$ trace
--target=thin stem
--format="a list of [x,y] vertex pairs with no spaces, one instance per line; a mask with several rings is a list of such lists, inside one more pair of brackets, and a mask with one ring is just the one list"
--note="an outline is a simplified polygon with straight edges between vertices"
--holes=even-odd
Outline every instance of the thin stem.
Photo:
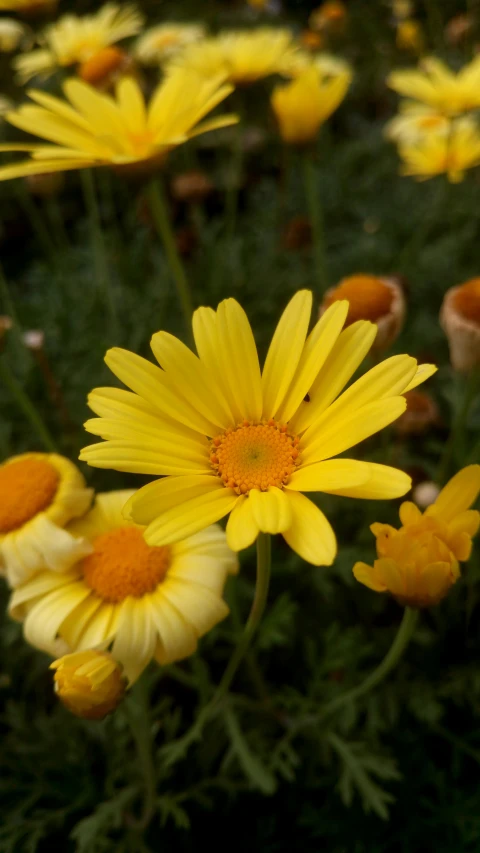
[[145,790],[143,809],[140,819],[135,822],[135,828],[142,830],[146,829],[155,813],[156,803],[157,782],[155,766],[153,758],[153,748],[151,733],[151,724],[148,692],[144,683],[140,680],[121,706],[123,710],[129,725],[136,746],[139,764],[144,782]]
[[58,452],[55,443],[48,430],[33,404],[26,393],[16,379],[9,367],[5,358],[2,354],[0,357],[0,379],[4,386],[8,389],[27,419],[31,424],[37,433],[42,443],[49,452]]
[[442,485],[447,481],[454,451],[456,447],[463,443],[463,435],[467,418],[472,404],[477,394],[480,377],[480,370],[475,368],[470,371],[466,385],[463,402],[455,418],[447,441],[445,445],[439,466],[437,478],[438,483]]
[[238,214],[239,192],[241,184],[243,168],[243,123],[240,115],[240,121],[236,127],[231,159],[231,180],[227,188],[225,210],[225,229],[227,240],[231,241],[235,234]]
[[118,333],[118,319],[115,301],[109,271],[109,266],[104,236],[102,230],[101,219],[93,173],[89,168],[80,171],[81,180],[85,206],[88,214],[90,227],[97,285],[103,296],[110,317],[111,329],[112,334],[116,337]]
[[50,223],[54,235],[56,236],[59,249],[66,252],[70,249],[69,241],[63,218],[61,207],[57,196],[52,196],[45,199],[45,211]]
[[172,230],[169,216],[165,193],[161,179],[157,177],[149,184],[148,195],[152,216],[159,236],[162,242],[176,286],[179,300],[184,317],[185,325],[189,338],[191,338],[191,322],[193,311],[193,303],[190,289],[184,267],[179,255]]
[[42,250],[48,263],[55,267],[57,262],[57,252],[55,244],[50,235],[48,230],[45,226],[42,216],[30,194],[24,180],[17,182],[19,202],[29,221],[38,243]]
[[449,193],[449,184],[446,176],[440,179],[433,197],[428,197],[421,221],[418,227],[414,230],[411,238],[406,243],[396,261],[395,268],[401,273],[409,271],[410,265],[417,264],[421,252],[425,246],[435,225],[444,217]]
[[317,176],[312,155],[307,152],[302,155],[304,188],[312,230],[313,242],[313,249],[316,273],[320,290],[320,295],[323,295],[328,286],[328,282],[326,250],[324,227],[324,218],[318,186]]

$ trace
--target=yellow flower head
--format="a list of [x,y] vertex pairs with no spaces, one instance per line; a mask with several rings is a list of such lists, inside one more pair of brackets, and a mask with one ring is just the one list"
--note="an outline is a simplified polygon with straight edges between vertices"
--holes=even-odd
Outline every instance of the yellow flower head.
[[451,120],[436,109],[414,101],[404,101],[400,103],[399,112],[385,127],[385,134],[387,138],[395,142],[414,142],[425,139],[430,133],[447,135],[451,128]]
[[349,72],[330,78],[322,75],[316,66],[311,66],[288,84],[276,87],[272,95],[271,103],[278,122],[281,137],[287,144],[300,146],[314,142],[322,124],[338,107],[344,98],[351,80]]
[[28,453],[7,459],[0,467],[0,568],[12,587],[22,583],[41,567],[46,566],[57,572],[68,569],[74,562],[89,551],[88,545],[63,529],[72,519],[84,514],[90,505],[93,490],[86,488],[84,479],[77,467],[67,459],[56,454]]
[[134,56],[141,63],[147,65],[160,65],[169,60],[179,52],[188,46],[201,40],[205,37],[205,26],[198,24],[167,23],[150,28],[137,40],[134,50]]
[[0,52],[8,53],[14,51],[18,48],[26,33],[26,27],[21,23],[14,19],[6,18],[0,18]]
[[21,163],[0,168],[0,181],[27,175],[108,165],[119,167],[148,162],[157,165],[163,161],[170,150],[199,134],[237,122],[236,116],[225,115],[202,123],[202,119],[233,90],[218,77],[206,79],[191,71],[179,69],[157,86],[147,106],[139,85],[132,78],[124,78],[117,84],[115,97],[100,92],[80,80],[68,79],[63,86],[68,102],[41,91],[32,91],[28,94],[35,103],[24,105],[7,115],[7,120],[16,127],[42,138],[53,144],[0,145],[0,151],[30,151],[31,158]]
[[401,50],[410,51],[420,55],[424,51],[425,45],[425,40],[423,30],[421,24],[417,21],[413,19],[407,19],[402,21],[398,25],[396,35],[396,41],[397,47]]
[[457,183],[463,180],[465,171],[480,164],[480,132],[475,122],[467,117],[454,123],[446,135],[443,129],[438,132],[433,132],[413,140],[401,138],[399,144],[399,154],[404,163],[401,170],[404,175],[416,176],[421,181],[440,174],[446,174],[448,179],[452,183]]
[[302,492],[317,491],[361,498],[394,498],[410,489],[410,478],[395,469],[377,464],[333,458],[394,421],[406,409],[403,393],[428,378],[437,368],[427,365],[417,368],[417,360],[401,354],[379,364],[341,393],[371,347],[377,327],[368,321],[355,323],[342,331],[348,312],[348,301],[332,304],[307,337],[313,294],[302,290],[294,296],[281,317],[261,372],[255,341],[245,312],[233,298],[223,301],[216,310],[201,307],[193,314],[193,330],[198,356],[172,335],[158,331],[151,340],[152,350],[161,367],[118,347],[107,352],[106,362],[115,375],[134,392],[98,388],[89,396],[89,405],[99,417],[86,423],[87,430],[106,440],[83,449],[81,458],[93,466],[161,476],[132,496],[124,512],[146,528],[146,540],[150,545],[167,546],[228,515],[227,541],[234,551],[253,544],[259,532],[282,534],[290,546],[306,560],[316,565],[331,564],[336,554],[335,536],[325,516]]
[[126,680],[123,676],[121,668],[111,655],[105,652],[93,650],[88,650],[65,655],[51,664],[50,669],[54,670],[54,689],[58,697],[70,712],[79,717],[92,720],[100,720],[116,709],[125,694]]
[[477,109],[480,105],[480,56],[477,56],[457,73],[452,72],[442,61],[434,57],[428,57],[421,61],[418,69],[393,71],[387,79],[388,85],[398,93],[425,104],[449,116],[453,116]]
[[227,546],[224,532],[215,526],[166,546],[148,546],[143,536],[144,529],[124,519],[122,509],[134,492],[121,491],[97,495],[94,507],[85,517],[70,526],[70,532],[89,542],[89,553],[67,572],[44,569],[13,593],[10,603],[10,612],[14,619],[25,620],[24,629],[27,642],[54,655],[60,638],[71,651],[83,651],[96,647],[105,649],[111,646],[114,659],[122,664],[129,682],[135,681],[152,658],[163,664],[186,658],[195,651],[199,639],[229,613],[222,596],[227,574],[237,571],[237,558]]
[[378,558],[372,567],[360,562],[355,564],[353,571],[357,580],[377,592],[390,592],[401,604],[416,607],[427,607],[437,604],[448,592],[460,576],[459,561],[467,561],[471,555],[472,539],[480,526],[480,513],[469,508],[475,503],[480,491],[480,465],[470,465],[456,474],[442,490],[433,504],[422,514],[416,505],[405,501],[400,508],[401,529],[397,530],[389,525],[376,523],[370,527],[376,538]]
[[273,74],[285,74],[298,48],[294,41],[292,33],[288,30],[263,27],[257,29],[241,31],[226,31],[213,38],[205,40],[188,48],[175,58],[173,68],[177,64],[194,70],[208,77],[222,74],[227,80],[236,85],[248,84]]
[[115,56],[118,64],[124,57],[123,51],[113,50],[111,46],[128,37],[138,34],[143,24],[143,17],[133,5],[122,6],[112,3],[104,6],[96,13],[81,17],[71,14],[65,15],[52,25],[46,28],[41,37],[42,47],[16,59],[13,63],[21,82],[25,82],[37,75],[47,77],[57,69],[78,66],[78,74],[89,83],[96,83],[101,79],[99,69],[106,68],[111,72]]
[[0,0],[0,11],[10,11],[27,16],[36,16],[37,14],[41,14],[53,12],[56,8],[58,4],[58,0]]

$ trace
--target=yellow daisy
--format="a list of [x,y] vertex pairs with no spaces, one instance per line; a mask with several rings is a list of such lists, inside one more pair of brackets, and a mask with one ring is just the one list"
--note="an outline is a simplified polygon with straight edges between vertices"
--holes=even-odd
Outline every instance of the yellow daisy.
[[143,24],[143,17],[134,6],[128,5],[107,4],[93,14],[81,17],[71,14],[66,15],[45,29],[40,39],[42,47],[14,60],[13,65],[21,82],[26,82],[34,76],[39,75],[45,78],[59,68],[68,68],[78,65],[78,74],[89,83],[95,83],[117,68],[125,60],[125,53],[111,46],[124,39],[139,34]]
[[215,38],[207,39],[188,48],[173,60],[172,68],[178,65],[195,70],[207,77],[223,73],[224,77],[235,85],[249,84],[267,76],[286,73],[298,48],[289,30],[262,27],[253,30],[237,31],[225,31]]
[[132,164],[150,162],[157,165],[163,161],[170,150],[196,135],[237,122],[236,116],[224,115],[201,123],[203,118],[233,90],[218,77],[207,80],[190,71],[180,69],[159,85],[146,106],[140,86],[132,78],[123,78],[117,85],[115,98],[100,92],[80,80],[68,79],[63,86],[68,102],[41,91],[32,91],[28,94],[36,104],[27,104],[7,114],[7,120],[16,127],[42,138],[52,144],[3,144],[0,151],[30,151],[31,158],[21,163],[0,168],[0,181],[27,175],[108,165],[122,167]]
[[292,82],[276,87],[271,98],[272,107],[278,122],[280,134],[285,143],[292,145],[307,145],[315,140],[322,124],[338,107],[346,95],[351,79],[349,72],[329,78],[323,76],[315,66],[311,66],[296,77]]
[[398,530],[386,524],[374,523],[371,529],[376,538],[378,558],[372,566],[359,562],[355,564],[353,571],[356,579],[376,592],[389,592],[402,604],[414,607],[425,607],[437,604],[447,593],[460,576],[459,562],[469,560],[472,547],[472,539],[480,525],[480,513],[470,509],[480,493],[480,465],[470,465],[458,472],[442,490],[432,505],[422,514],[415,504],[407,501],[400,506],[400,518],[403,526]]
[[27,32],[27,28],[21,23],[14,19],[6,18],[2,18],[0,21],[0,52],[9,53],[15,51],[19,46]]
[[387,83],[393,90],[414,100],[419,101],[449,116],[454,116],[480,107],[480,56],[477,56],[457,73],[452,72],[442,61],[434,57],[428,57],[421,61],[418,69],[402,70],[393,71],[387,79]]
[[448,135],[453,122],[449,118],[435,108],[413,101],[403,101],[399,107],[399,113],[385,127],[385,134],[388,139],[397,142],[410,142],[425,138],[427,134],[431,133]]
[[161,368],[130,352],[115,348],[106,353],[106,362],[115,375],[135,393],[113,388],[94,389],[88,403],[99,418],[88,421],[85,428],[106,441],[83,449],[81,459],[96,467],[165,476],[137,491],[124,510],[137,522],[148,525],[145,536],[150,545],[170,545],[229,514],[226,540],[235,552],[251,545],[260,533],[282,534],[291,547],[312,564],[331,564],[336,554],[335,536],[325,516],[302,492],[316,491],[365,498],[394,498],[410,489],[410,478],[401,471],[378,464],[333,458],[395,420],[407,408],[403,394],[437,370],[403,354],[380,363],[341,394],[373,343],[377,327],[369,321],[356,322],[342,332],[348,311],[348,301],[333,303],[307,337],[313,294],[302,290],[293,297],[280,319],[261,372],[252,330],[241,306],[233,298],[221,302],[217,310],[201,307],[193,315],[193,329],[198,356],[172,335],[158,331],[150,343]]
[[193,655],[199,639],[229,613],[222,596],[226,577],[238,569],[236,555],[228,548],[224,532],[216,525],[168,546],[154,547],[147,545],[143,537],[143,528],[126,521],[122,515],[122,508],[134,492],[118,491],[97,495],[93,509],[82,519],[68,528],[74,536],[83,537],[89,542],[91,552],[66,572],[43,570],[13,593],[9,607],[12,618],[24,621],[25,638],[34,646],[54,655],[58,649],[58,639],[63,640],[71,651],[84,651],[92,648],[111,649],[113,658],[122,665],[130,682],[134,682],[153,657],[162,665]]
[[169,60],[180,51],[204,38],[206,33],[204,26],[199,24],[166,23],[150,28],[139,37],[134,48],[134,56],[141,63],[145,65],[160,65]]
[[86,512],[90,505],[93,491],[87,488],[83,477],[77,467],[67,459],[56,454],[26,453],[9,459],[0,466],[0,567],[12,587],[26,581],[40,567],[47,566],[55,572],[64,571],[90,550],[88,545],[63,529],[68,522]]
[[425,180],[436,175],[445,174],[451,183],[457,183],[463,180],[465,171],[480,164],[480,132],[475,122],[465,117],[452,125],[449,133],[441,132],[427,134],[415,140],[401,139],[398,148],[399,154],[404,163],[401,170],[404,175],[414,176],[421,180]]

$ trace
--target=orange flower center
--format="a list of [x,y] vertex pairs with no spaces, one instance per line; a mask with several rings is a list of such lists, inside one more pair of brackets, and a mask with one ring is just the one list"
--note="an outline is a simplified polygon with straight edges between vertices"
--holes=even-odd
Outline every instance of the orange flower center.
[[468,281],[459,288],[455,293],[453,301],[456,309],[464,318],[480,324],[480,277],[476,277]]
[[353,275],[342,280],[338,286],[329,294],[324,303],[326,307],[336,301],[345,299],[349,301],[349,310],[346,325],[349,325],[359,320],[370,320],[374,322],[390,312],[393,299],[392,289],[379,278],[367,275]]
[[78,73],[82,80],[94,86],[102,82],[108,75],[117,70],[122,66],[126,58],[126,54],[118,48],[110,46],[102,49],[85,61],[79,65]]
[[282,488],[289,480],[299,461],[298,438],[289,434],[286,426],[272,419],[267,422],[252,425],[247,421],[234,429],[229,429],[212,440],[210,459],[212,466],[227,487],[234,489],[239,494],[247,494],[251,489],[266,490],[271,486]]
[[96,537],[92,543],[94,551],[83,560],[82,566],[85,583],[106,602],[119,603],[129,596],[137,598],[152,592],[165,578],[171,563],[170,547],[149,547],[145,541],[141,530],[132,526],[125,526],[107,532]]
[[0,533],[4,534],[19,528],[49,506],[52,502],[57,490],[60,477],[55,467],[45,460],[31,457],[6,464],[0,468]]

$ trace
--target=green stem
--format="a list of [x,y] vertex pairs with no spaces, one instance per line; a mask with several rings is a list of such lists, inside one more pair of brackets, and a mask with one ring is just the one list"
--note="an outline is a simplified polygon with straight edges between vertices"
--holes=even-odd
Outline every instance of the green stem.
[[89,168],[80,171],[81,180],[85,206],[89,217],[93,253],[97,285],[103,296],[110,318],[111,332],[115,338],[118,334],[118,320],[116,307],[109,270],[109,266],[104,236],[102,230],[101,219],[93,173]]
[[149,184],[148,195],[152,216],[159,236],[162,241],[167,258],[176,286],[179,300],[184,317],[185,324],[188,335],[191,340],[191,326],[193,310],[193,303],[190,289],[184,267],[178,252],[170,221],[165,193],[161,179],[157,177]]
[[444,218],[449,194],[449,184],[446,176],[440,178],[433,196],[428,198],[420,224],[414,231],[410,239],[406,243],[396,261],[395,270],[401,273],[409,273],[411,265],[417,264],[421,251],[425,246],[435,225]]
[[466,421],[472,404],[477,394],[480,376],[480,370],[474,367],[470,372],[467,380],[463,402],[455,418],[447,441],[445,445],[439,466],[437,480],[440,485],[444,485],[448,479],[450,467],[455,448],[463,443],[463,435]]
[[151,724],[148,693],[141,678],[122,705],[123,710],[130,728],[136,747],[138,759],[145,787],[144,802],[141,817],[135,823],[135,829],[142,830],[147,828],[155,812],[157,792],[157,780],[155,766],[153,758],[153,747],[151,733]]
[[231,241],[235,234],[238,214],[239,192],[242,180],[243,164],[243,123],[241,115],[241,111],[236,111],[240,113],[240,119],[237,126],[232,149],[231,164],[231,181],[228,186],[226,195],[225,210],[225,229],[227,241]]
[[63,218],[61,207],[57,196],[52,196],[45,199],[45,211],[52,229],[52,233],[56,236],[59,249],[64,252],[68,252],[69,248],[69,241]]
[[29,221],[38,243],[42,250],[48,263],[55,267],[57,264],[57,252],[55,244],[50,235],[48,230],[45,226],[43,218],[29,192],[27,186],[23,180],[17,182],[19,202],[23,210]]
[[13,375],[4,356],[0,356],[0,379],[4,386],[8,389],[27,419],[36,431],[42,443],[49,452],[58,452],[54,441],[33,404],[26,393]]
[[315,167],[312,155],[307,152],[302,155],[304,188],[312,230],[313,242],[313,249],[316,273],[320,290],[319,296],[323,295],[328,286],[327,259],[324,226],[324,220]]

